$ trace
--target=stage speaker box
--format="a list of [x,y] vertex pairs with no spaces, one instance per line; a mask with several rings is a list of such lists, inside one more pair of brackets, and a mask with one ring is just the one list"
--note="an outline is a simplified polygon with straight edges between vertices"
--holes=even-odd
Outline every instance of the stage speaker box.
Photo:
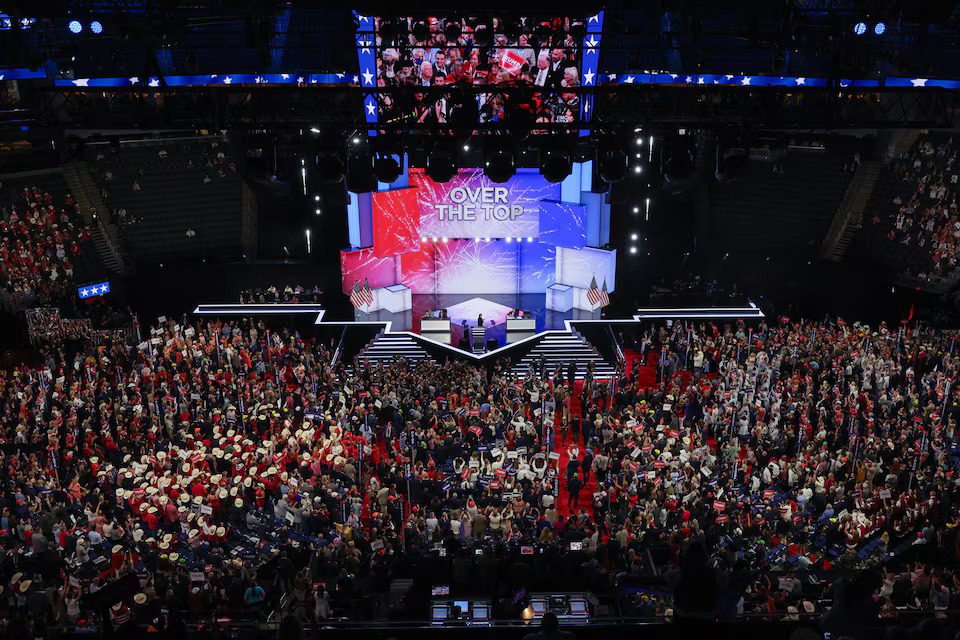
[[498,348],[498,340],[495,338],[491,338],[487,340],[486,345],[487,350],[493,350]]

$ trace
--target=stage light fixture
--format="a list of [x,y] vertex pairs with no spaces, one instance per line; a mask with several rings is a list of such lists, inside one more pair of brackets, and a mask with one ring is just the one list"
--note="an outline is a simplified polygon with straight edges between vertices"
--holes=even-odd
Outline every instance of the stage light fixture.
[[377,187],[372,158],[369,153],[353,153],[348,158],[348,163],[346,175],[346,182],[347,190],[356,193],[364,193],[374,191]]
[[506,237],[505,239],[507,243],[511,243],[512,242],[512,238],[510,237]]
[[483,174],[492,182],[497,183],[504,183],[511,179],[515,174],[516,166],[513,150],[501,147],[488,154],[484,166]]
[[321,214],[321,210],[320,208],[316,208],[315,211],[315,215],[319,215]]
[[381,155],[374,161],[374,172],[379,182],[389,184],[395,182],[399,177],[402,171],[400,164],[393,155]]
[[343,181],[345,176],[345,170],[344,165],[340,158],[334,155],[327,156],[322,155],[317,158],[317,168],[320,181],[325,184],[337,184]]
[[874,33],[879,36],[884,34],[886,30],[886,26],[884,22],[878,22],[875,26]]
[[632,240],[636,241],[638,238],[638,234],[634,233],[632,234],[631,235],[631,240]]
[[315,195],[314,200],[318,202],[320,201],[320,197],[319,195]]
[[103,26],[101,22],[97,20],[95,20],[90,23],[90,30],[95,34],[101,34],[103,30]]
[[637,206],[633,207],[633,213],[638,214],[640,210],[639,207],[635,207]]
[[527,241],[531,243],[533,242],[533,237],[527,237]]
[[462,30],[460,24],[455,20],[452,19],[445,25],[444,32],[447,42],[456,42],[460,37]]
[[485,242],[489,242],[491,239],[489,237],[485,237],[484,240]]
[[642,173],[642,167],[641,165],[637,165],[634,167],[634,171],[637,175],[638,174]]
[[68,25],[69,30],[74,34],[78,34],[82,32],[83,26],[81,22],[77,20],[71,20]]
[[425,243],[428,242],[428,238],[424,237],[421,237],[421,242]]
[[435,243],[438,241],[438,238],[434,237],[433,238],[432,236],[431,241]]
[[430,36],[430,32],[426,23],[421,20],[414,24],[412,32],[413,32],[414,38],[418,43],[427,41]]
[[446,237],[444,237],[441,239],[443,243],[444,243],[448,242],[448,238]]
[[854,33],[859,36],[865,34],[867,29],[867,26],[865,22],[857,22],[854,26]]
[[631,246],[630,249],[630,253],[632,254],[636,254],[637,252],[637,247],[635,246]]
[[550,150],[545,153],[541,163],[541,173],[548,182],[561,182],[570,175],[572,168],[572,162],[569,153],[564,151]]
[[361,141],[359,137],[354,137],[352,140],[353,144],[357,145],[360,144]]
[[619,149],[614,149],[602,153],[599,159],[599,169],[601,178],[608,183],[614,183],[623,181],[627,175],[628,163],[628,159],[626,153]]
[[441,148],[433,150],[427,157],[426,170],[427,175],[435,182],[444,183],[448,182],[456,176],[458,171],[455,152]]

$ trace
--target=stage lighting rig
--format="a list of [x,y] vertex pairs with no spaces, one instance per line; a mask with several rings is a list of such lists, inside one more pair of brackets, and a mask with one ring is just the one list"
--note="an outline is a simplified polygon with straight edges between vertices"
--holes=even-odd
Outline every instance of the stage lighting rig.
[[621,149],[608,149],[600,152],[599,161],[599,169],[601,177],[605,182],[610,183],[620,182],[626,178],[628,167],[628,161],[627,154]]
[[382,183],[393,183],[398,179],[402,171],[402,167],[394,155],[384,154],[378,156],[374,162],[374,172],[377,180]]
[[483,171],[484,175],[494,183],[504,183],[514,176],[516,168],[515,149],[512,140],[495,140],[489,144],[485,156]]
[[456,175],[458,171],[458,161],[457,148],[446,142],[437,145],[428,153],[426,167],[426,172],[429,177],[436,182],[441,183],[446,183],[453,179]]
[[337,184],[343,181],[345,176],[345,170],[343,162],[336,154],[328,155],[320,154],[317,160],[317,171],[321,182],[327,184]]
[[376,177],[374,173],[372,158],[368,150],[361,150],[349,153],[347,165],[346,182],[347,190],[356,193],[364,193],[376,190]]
[[541,152],[541,173],[546,180],[550,182],[561,182],[570,175],[572,168],[572,162],[570,153],[565,150],[557,149],[550,149]]

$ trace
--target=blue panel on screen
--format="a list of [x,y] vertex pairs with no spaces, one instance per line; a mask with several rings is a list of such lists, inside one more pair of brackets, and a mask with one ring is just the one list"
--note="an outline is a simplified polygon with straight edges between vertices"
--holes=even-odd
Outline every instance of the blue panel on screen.
[[604,198],[601,206],[600,225],[600,239],[596,246],[602,246],[610,243],[610,205]]
[[584,247],[586,243],[586,214],[584,205],[542,200],[538,203],[540,208],[539,217],[540,224],[539,243],[576,248]]
[[585,220],[586,246],[600,246],[601,215],[603,206],[603,194],[591,192],[584,192],[581,197],[584,204]]
[[360,242],[360,246],[365,247],[373,246],[372,200],[371,193],[357,193],[359,216]]
[[[593,163],[592,159],[582,163],[581,181],[580,188],[581,192],[588,192],[592,190],[593,167]],[[580,200],[582,203],[582,194]]]
[[592,278],[595,276],[598,286],[602,286],[605,279],[609,293],[615,289],[616,252],[592,248],[574,249],[558,247],[556,262],[556,282],[584,289],[589,288]]
[[572,203],[580,203],[580,189],[582,163],[572,163],[571,174],[561,182],[561,201]]
[[350,192],[348,195],[347,212],[348,222],[348,230],[349,244],[354,247],[361,247],[360,239],[359,204],[357,194]]
[[555,269],[556,247],[536,242],[522,242],[519,259],[520,281],[520,293],[543,293],[555,280]]

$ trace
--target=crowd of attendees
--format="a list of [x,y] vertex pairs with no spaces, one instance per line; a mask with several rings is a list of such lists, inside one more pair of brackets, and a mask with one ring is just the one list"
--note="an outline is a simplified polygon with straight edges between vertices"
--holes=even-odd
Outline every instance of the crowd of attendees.
[[[956,197],[957,182],[960,169],[956,164],[957,149],[952,137],[935,137],[928,134],[922,137],[909,154],[895,159],[891,162],[894,175],[909,188],[895,198],[893,203],[897,206],[888,240],[900,242],[921,258],[910,274],[923,278],[948,275],[956,266],[960,249],[960,219],[958,215]],[[874,223],[881,222],[879,216],[874,216]]]
[[[579,72],[580,44],[570,28],[583,28],[583,22],[568,17],[540,23],[529,17],[514,25],[503,24],[495,17],[488,24],[477,18],[431,17],[423,24],[425,39],[418,39],[415,18],[377,19],[377,86],[382,87],[410,87],[411,95],[383,93],[379,96],[381,116],[390,120],[405,119],[418,123],[439,124],[452,122],[457,108],[437,87],[491,87],[491,92],[479,94],[479,114],[481,122],[502,121],[511,109],[524,109],[537,122],[573,123],[579,119],[580,99],[577,93],[563,90],[577,88],[581,84]],[[527,99],[513,98],[499,88],[526,86],[534,90]],[[448,32],[457,38],[448,39]]]
[[240,302],[251,304],[278,303],[320,303],[323,292],[316,284],[311,290],[300,285],[288,285],[281,287],[271,285],[264,289],[256,288],[246,289],[240,293]]
[[114,625],[182,626],[184,618],[256,617],[283,610],[307,620],[358,614],[425,619],[427,595],[415,587],[397,607],[383,611],[371,596],[430,564],[454,590],[484,585],[504,604],[493,612],[516,617],[514,590],[541,584],[604,592],[652,578],[648,557],[662,570],[658,588],[623,606],[630,614],[657,617],[763,612],[785,617],[822,612],[821,601],[844,584],[826,577],[873,566],[877,577],[876,615],[897,616],[903,606],[935,613],[954,607],[960,588],[952,567],[958,551],[958,488],[953,444],[958,410],[956,335],[920,328],[780,320],[755,326],[676,323],[650,330],[640,349],[659,374],[659,384],[642,385],[639,362],[621,366],[616,380],[576,382],[576,365],[516,379],[507,364],[487,370],[462,362],[333,363],[329,345],[250,319],[183,324],[165,318],[136,344],[98,333],[82,345],[43,352],[43,364],[0,372],[0,537],[0,610],[10,629],[90,623],[102,606]]
[[78,257],[91,240],[90,230],[81,220],[74,199],[67,193],[63,202],[56,202],[53,195],[36,186],[27,186],[10,198],[10,205],[0,208],[0,269],[6,290],[16,296],[46,299],[56,298],[64,292],[75,288],[74,269]]

